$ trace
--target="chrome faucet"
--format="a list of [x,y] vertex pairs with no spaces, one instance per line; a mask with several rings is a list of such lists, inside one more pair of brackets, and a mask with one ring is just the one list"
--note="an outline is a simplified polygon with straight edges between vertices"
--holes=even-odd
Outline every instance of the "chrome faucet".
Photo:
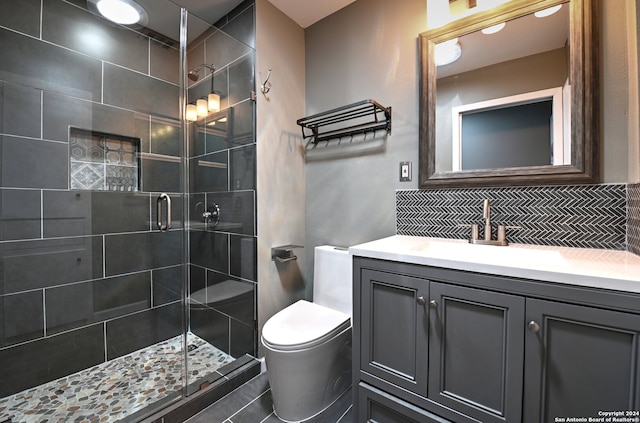
[[485,219],[484,230],[484,239],[480,239],[479,234],[479,224],[466,224],[460,226],[467,226],[471,228],[471,236],[469,239],[469,243],[477,244],[492,245],[505,246],[509,244],[506,238],[506,228],[512,228],[516,229],[520,227],[514,226],[498,225],[497,230],[497,239],[492,239],[491,207],[489,199],[485,199],[483,203],[483,219]]
[[484,241],[491,241],[492,235],[491,217],[490,216],[491,213],[490,208],[490,201],[487,199],[485,199],[483,205],[483,219],[485,219],[484,234]]

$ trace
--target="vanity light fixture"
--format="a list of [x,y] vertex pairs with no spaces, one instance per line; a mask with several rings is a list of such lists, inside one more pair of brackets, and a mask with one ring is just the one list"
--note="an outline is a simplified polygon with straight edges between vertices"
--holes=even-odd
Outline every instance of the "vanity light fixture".
[[135,24],[144,25],[148,22],[148,16],[144,8],[133,0],[87,0],[87,6],[92,12],[96,13],[113,22],[123,25],[131,25]]
[[541,10],[534,13],[534,16],[540,18],[546,17],[551,15],[557,12],[561,9],[562,5],[563,4],[558,4],[558,5],[550,7],[546,9]]
[[188,104],[186,110],[185,118],[190,121],[196,121],[200,117],[206,116],[211,112],[216,112],[220,110],[220,95],[214,91],[214,80],[215,66],[213,65],[202,64],[189,71],[187,76],[191,81],[196,81],[200,78],[198,72],[203,68],[209,69],[211,73],[211,89],[206,99],[198,99],[195,105],[191,104]]
[[494,34],[500,31],[506,26],[506,22],[503,22],[498,24],[485,28],[481,30],[482,33],[487,35]]
[[458,37],[438,44],[436,44],[434,57],[436,66],[442,66],[453,63],[461,57],[461,47],[458,41]]

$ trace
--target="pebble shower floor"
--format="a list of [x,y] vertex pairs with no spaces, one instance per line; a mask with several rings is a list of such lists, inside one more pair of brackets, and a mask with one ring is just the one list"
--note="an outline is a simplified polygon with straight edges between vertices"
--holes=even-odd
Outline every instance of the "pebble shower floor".
[[[130,354],[57,380],[18,393],[0,400],[0,422],[23,423],[38,422],[42,423],[83,422],[94,422],[98,423],[119,421],[159,400],[181,392],[184,369],[182,364],[183,340],[181,335]],[[188,382],[191,383],[213,372],[234,359],[190,332],[187,337],[189,368]]]

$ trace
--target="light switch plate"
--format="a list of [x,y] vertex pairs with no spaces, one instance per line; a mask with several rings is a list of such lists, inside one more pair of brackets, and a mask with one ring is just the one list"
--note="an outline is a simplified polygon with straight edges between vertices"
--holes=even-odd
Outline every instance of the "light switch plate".
[[404,162],[400,162],[400,174],[399,178],[400,182],[407,182],[411,181],[411,162],[409,161],[402,161]]

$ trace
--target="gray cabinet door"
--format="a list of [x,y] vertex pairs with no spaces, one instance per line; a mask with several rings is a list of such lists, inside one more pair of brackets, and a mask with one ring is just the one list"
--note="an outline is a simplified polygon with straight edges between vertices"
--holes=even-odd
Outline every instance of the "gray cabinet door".
[[358,421],[361,423],[377,422],[375,423],[452,423],[435,415],[368,385],[361,383],[358,387],[358,407],[360,411],[360,417]]
[[428,280],[367,269],[361,271],[361,304],[359,317],[361,326],[360,353],[360,364],[361,370],[426,397],[427,388],[428,330],[426,302],[428,298]]
[[528,332],[525,341],[526,353],[524,422],[553,422],[556,417],[599,417],[599,411],[621,411],[640,410],[640,345],[639,341],[640,315],[532,299],[528,299],[526,304]]
[[430,286],[431,299],[436,302],[436,307],[431,308],[429,371],[429,398],[439,403],[454,409],[485,423],[516,423],[521,421],[523,380],[524,332],[523,326],[525,301],[523,297],[433,282]]

